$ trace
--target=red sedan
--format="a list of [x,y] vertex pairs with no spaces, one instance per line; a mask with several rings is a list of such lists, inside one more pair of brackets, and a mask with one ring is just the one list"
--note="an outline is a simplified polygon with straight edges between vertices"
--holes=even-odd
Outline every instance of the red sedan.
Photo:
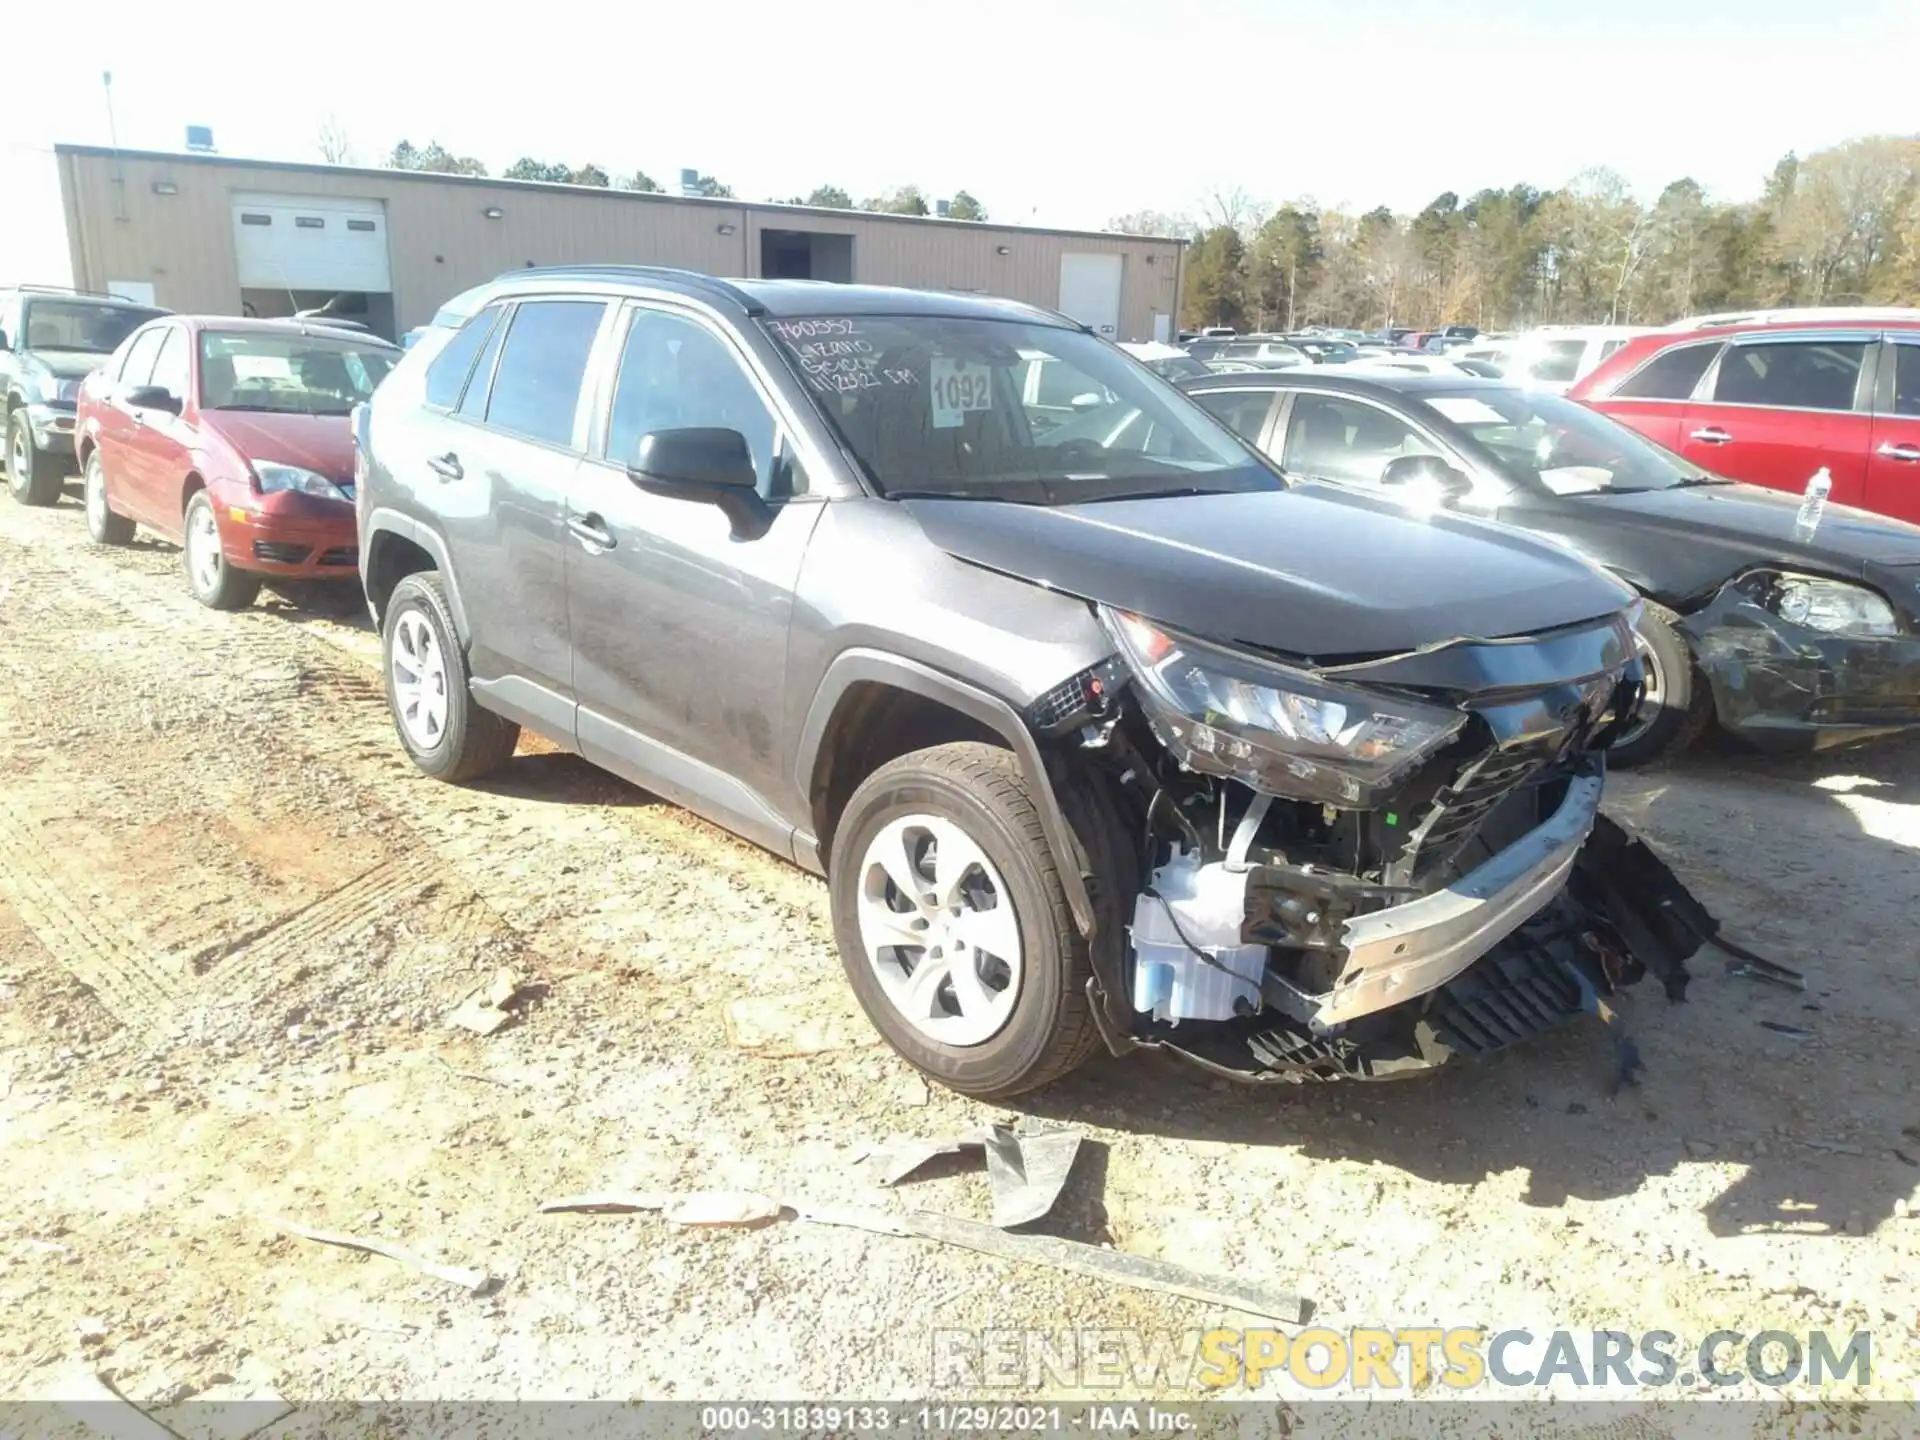
[[82,386],[77,402],[76,457],[84,473],[88,530],[98,544],[125,544],[139,524],[182,546],[188,584],[197,599],[215,609],[239,609],[252,602],[264,577],[357,579],[350,410],[368,397],[402,353],[379,339],[307,322],[206,317],[165,317],[136,330]]

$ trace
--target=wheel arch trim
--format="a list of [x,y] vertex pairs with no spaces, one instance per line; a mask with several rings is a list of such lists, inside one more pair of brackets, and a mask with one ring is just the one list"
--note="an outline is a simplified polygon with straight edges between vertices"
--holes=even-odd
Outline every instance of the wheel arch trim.
[[[1095,912],[1085,878],[1086,859],[1062,808],[1037,740],[1011,704],[978,686],[918,661],[884,651],[857,646],[838,655],[824,674],[803,724],[794,771],[800,794],[808,794],[830,726],[844,698],[853,687],[864,682],[890,686],[945,705],[1000,735],[1014,754],[1027,781],[1050,847],[1054,852],[1068,905],[1083,936],[1092,937],[1096,927]],[[796,859],[805,864],[802,849],[818,847],[813,837],[796,838]]]
[[444,588],[458,637],[463,646],[471,644],[471,632],[460,589],[445,542],[437,532],[407,515],[387,507],[379,507],[372,510],[362,522],[363,542],[360,548],[360,564],[362,583],[365,592],[377,538],[383,534],[390,534],[413,543],[432,557]]

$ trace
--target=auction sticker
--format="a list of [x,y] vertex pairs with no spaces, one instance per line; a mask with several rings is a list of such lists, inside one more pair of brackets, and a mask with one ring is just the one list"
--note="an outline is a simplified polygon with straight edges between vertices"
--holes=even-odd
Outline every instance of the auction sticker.
[[990,366],[946,357],[933,357],[930,368],[932,423],[935,428],[956,428],[964,424],[966,413],[990,410],[992,373]]

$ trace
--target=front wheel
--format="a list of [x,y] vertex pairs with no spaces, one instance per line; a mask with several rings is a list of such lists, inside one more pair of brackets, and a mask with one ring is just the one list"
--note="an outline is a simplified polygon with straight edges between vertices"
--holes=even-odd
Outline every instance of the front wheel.
[[205,490],[199,490],[189,500],[185,515],[183,565],[190,590],[201,603],[215,610],[236,611],[252,604],[262,584],[258,574],[236,570],[225,559],[213,503]]
[[1636,643],[1645,673],[1645,692],[1636,722],[1607,750],[1610,765],[1627,769],[1660,756],[1678,754],[1699,740],[1712,725],[1715,712],[1710,688],[1695,666],[1688,644],[1678,628],[1680,617],[1673,611],[1646,601],[1642,621],[1636,629]]
[[110,506],[103,465],[99,452],[96,448],[89,456],[85,468],[85,501],[87,524],[90,537],[96,544],[122,546],[131,542],[136,527],[132,520],[113,511]]
[[467,664],[457,636],[443,583],[437,573],[423,572],[405,577],[395,588],[388,604],[383,629],[383,658],[389,704],[400,739],[413,762],[424,773],[452,783],[477,778],[503,765],[515,751],[521,727],[478,705],[471,696]]
[[7,463],[10,492],[19,503],[37,508],[57,504],[61,494],[64,469],[57,456],[47,455],[36,446],[27,414],[17,409],[10,418],[7,441]]
[[1025,776],[1011,752],[972,742],[941,745],[909,754],[880,767],[857,788],[839,821],[830,851],[829,882],[836,936],[848,977],[864,1010],[890,1046],[927,1075],[964,1094],[992,1099],[1031,1090],[1064,1075],[1085,1060],[1099,1042],[1086,991],[1091,962],[1064,895],[1059,868],[1075,859],[1052,854]]

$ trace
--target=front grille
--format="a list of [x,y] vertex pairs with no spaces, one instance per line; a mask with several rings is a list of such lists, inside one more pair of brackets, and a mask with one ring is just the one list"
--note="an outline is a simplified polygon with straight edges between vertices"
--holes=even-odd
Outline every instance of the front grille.
[[1439,790],[1411,831],[1395,867],[1403,874],[1416,879],[1453,860],[1491,813],[1546,763],[1538,754],[1515,755],[1494,750],[1462,765],[1451,781]]
[[283,542],[255,541],[252,547],[254,558],[264,562],[290,565],[302,563],[310,553],[311,547],[291,544]]
[[318,564],[325,566],[356,566],[358,561],[357,547],[346,546],[325,550],[319,557]]
[[1499,946],[1484,959],[1438,990],[1425,1018],[1435,1039],[1456,1054],[1480,1057],[1570,1022],[1585,1009],[1582,978],[1574,967],[1570,940],[1563,936],[1535,936],[1530,926]]

